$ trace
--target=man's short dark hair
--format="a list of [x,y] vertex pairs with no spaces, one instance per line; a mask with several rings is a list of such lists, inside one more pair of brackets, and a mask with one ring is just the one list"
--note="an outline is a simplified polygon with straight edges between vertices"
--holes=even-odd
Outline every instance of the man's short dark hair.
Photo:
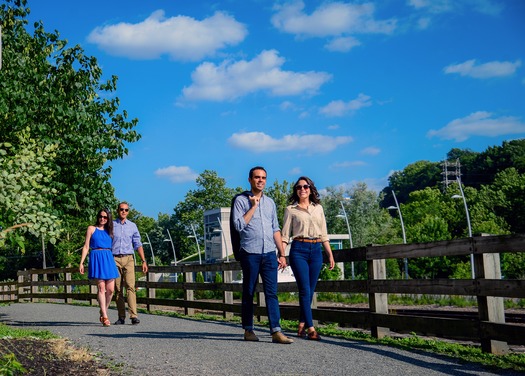
[[252,179],[253,177],[253,172],[256,170],[263,170],[267,175],[267,173],[264,167],[260,166],[256,166],[256,167],[251,168],[249,172],[249,178]]

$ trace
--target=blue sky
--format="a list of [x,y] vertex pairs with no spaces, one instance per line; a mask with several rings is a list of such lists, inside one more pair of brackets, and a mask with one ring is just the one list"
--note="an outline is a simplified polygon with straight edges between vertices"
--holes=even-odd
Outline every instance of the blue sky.
[[420,160],[441,161],[452,147],[482,151],[503,141],[525,137],[525,0],[504,0],[277,1],[247,0],[214,1],[120,0],[105,1],[29,0],[32,20],[42,20],[47,31],[57,30],[72,45],[80,43],[88,55],[96,56],[106,76],[119,76],[117,96],[131,117],[140,119],[137,129],[143,139],[129,146],[129,155],[113,164],[112,183],[119,199],[128,201],[143,214],[156,218],[158,213],[170,213],[189,190],[196,188],[195,178],[205,170],[215,170],[231,187],[248,187],[247,171],[256,164],[266,166],[269,183],[291,181],[304,174],[312,178],[320,188],[365,182],[371,189],[382,190],[390,174]]

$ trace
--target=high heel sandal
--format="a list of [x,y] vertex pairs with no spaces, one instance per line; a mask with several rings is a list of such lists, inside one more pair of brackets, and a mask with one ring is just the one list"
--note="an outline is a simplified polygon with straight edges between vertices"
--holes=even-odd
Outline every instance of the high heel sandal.
[[297,334],[298,337],[305,338],[306,336],[306,332],[304,326],[305,328],[305,323],[299,323]]
[[111,324],[109,318],[106,317],[102,317],[102,320],[101,321],[104,327],[109,327]]
[[316,330],[312,330],[307,333],[307,339],[310,340],[319,341],[321,340],[321,336],[318,334]]

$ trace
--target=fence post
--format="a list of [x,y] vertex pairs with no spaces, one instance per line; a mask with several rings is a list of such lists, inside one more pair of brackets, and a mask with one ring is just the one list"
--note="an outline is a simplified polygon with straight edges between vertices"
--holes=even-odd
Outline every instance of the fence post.
[[72,275],[70,272],[66,272],[65,275],[65,292],[66,296],[65,299],[65,303],[68,304],[72,302],[72,298],[68,297],[70,296],[68,295],[72,293],[72,284],[71,286]]
[[[233,304],[233,292],[224,290],[223,295],[223,302],[226,304]],[[227,271],[223,271],[223,283],[230,283],[231,285],[233,278],[233,271],[231,270],[225,270]],[[233,312],[232,312],[225,310],[223,312],[223,317],[228,319],[232,317],[233,317]]]
[[19,303],[20,303],[21,299],[21,295],[22,297],[24,294],[24,287],[22,286],[24,282],[25,278],[25,271],[20,271],[16,274],[18,274],[18,282],[17,297],[16,302]]
[[98,297],[97,299],[98,290],[97,286],[92,283],[90,283],[90,294],[94,294],[96,298],[94,299],[90,299],[90,305],[98,305]]
[[[184,290],[185,292],[185,299],[188,304],[190,301],[194,301],[194,290],[190,290],[185,288]],[[191,272],[184,272],[185,280],[186,283],[192,283],[194,279],[193,276],[193,272],[189,271]],[[185,315],[191,316],[195,314],[195,309],[187,306],[185,306]]]
[[[380,339],[390,334],[390,328],[380,327],[375,324],[374,313],[384,314],[388,314],[388,308],[387,293],[369,293],[369,304],[372,317],[371,328],[371,333],[373,337]],[[367,262],[368,266],[368,280],[369,282],[380,279],[386,279],[386,263],[384,259],[378,260],[370,260]]]
[[38,274],[34,274],[30,272],[31,278],[31,289],[30,287],[31,295],[30,302],[34,302],[34,298],[32,297],[38,293],[38,287],[36,283],[33,282],[38,282]]
[[147,311],[151,313],[151,308],[150,299],[155,299],[156,297],[156,289],[154,288],[150,288],[150,283],[152,280],[155,282],[156,273],[148,272],[146,275],[146,294],[148,298],[147,303]]
[[[476,279],[501,279],[500,257],[500,253],[490,253],[478,254],[474,253],[474,267]],[[497,323],[505,323],[504,303],[502,297],[481,296],[477,296],[478,306],[479,320]],[[481,336],[480,340],[482,349],[485,352],[500,355],[508,353],[509,349],[507,342],[486,338],[485,334],[481,332]]]

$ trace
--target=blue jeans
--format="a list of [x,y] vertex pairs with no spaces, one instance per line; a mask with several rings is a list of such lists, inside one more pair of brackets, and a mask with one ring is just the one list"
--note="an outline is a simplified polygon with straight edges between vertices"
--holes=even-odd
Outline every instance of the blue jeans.
[[275,251],[262,254],[251,254],[241,249],[241,265],[243,273],[242,315],[242,327],[246,330],[253,330],[253,321],[254,309],[253,300],[254,296],[259,274],[261,275],[265,297],[269,322],[270,330],[273,333],[281,331],[280,322],[280,313],[277,295],[277,279],[278,263]]
[[312,243],[293,241],[291,247],[289,258],[289,262],[296,280],[299,292],[300,314],[299,322],[304,322],[306,328],[313,327],[313,322],[311,305],[316,286],[322,266],[322,250],[321,243]]

